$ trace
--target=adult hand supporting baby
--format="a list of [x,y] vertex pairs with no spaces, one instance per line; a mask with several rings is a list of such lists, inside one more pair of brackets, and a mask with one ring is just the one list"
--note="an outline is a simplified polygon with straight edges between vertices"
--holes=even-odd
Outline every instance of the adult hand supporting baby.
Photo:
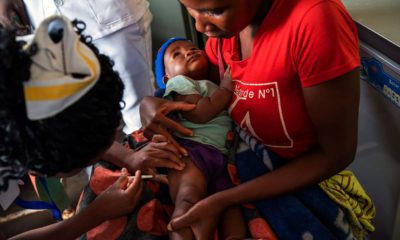
[[174,132],[178,132],[184,135],[190,136],[192,135],[192,131],[184,127],[175,121],[167,117],[168,114],[174,111],[190,111],[195,109],[196,105],[182,102],[174,102],[154,97],[145,97],[142,101],[140,105],[140,115],[144,133],[145,136],[150,139],[153,135],[157,133],[163,135],[167,138],[169,142],[176,146],[183,155],[187,156],[187,151],[179,145],[170,133],[170,131]]
[[198,202],[188,211],[184,214],[176,218],[172,219],[168,225],[168,231],[174,231],[185,228],[190,227],[194,233],[195,239],[200,240],[205,240],[212,239],[219,220],[222,213],[225,210],[226,206],[224,206],[222,201],[218,201],[214,196],[216,195],[212,195]]
[[162,167],[172,169],[178,170],[182,170],[185,166],[182,156],[177,147],[168,141],[166,137],[162,135],[157,134],[153,136],[151,143],[150,141],[145,147],[133,153],[132,157],[136,163],[136,168],[140,169],[144,172],[156,177],[152,180],[164,183],[169,182],[165,179],[158,179],[156,173],[157,173],[156,168]]
[[125,147],[118,142],[114,141],[112,145],[102,156],[102,160],[110,162],[113,164],[122,168],[126,168],[131,174],[138,170],[146,174],[150,174],[154,176],[151,180],[163,183],[168,183],[167,178],[157,174],[156,168],[166,168],[178,170],[182,170],[185,166],[182,156],[182,154],[177,147],[170,142],[168,140],[165,136],[159,134],[153,135],[152,141],[148,142],[144,147],[134,150]]

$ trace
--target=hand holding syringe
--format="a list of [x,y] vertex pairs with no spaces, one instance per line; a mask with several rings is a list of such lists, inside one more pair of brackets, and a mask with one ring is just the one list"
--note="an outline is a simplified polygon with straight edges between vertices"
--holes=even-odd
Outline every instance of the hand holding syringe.
[[[166,184],[168,184],[168,179],[166,174],[159,174],[151,175],[147,174],[149,175],[141,175],[141,179],[144,180],[149,180],[158,182]],[[132,181],[136,177],[134,176],[129,176],[129,180]]]

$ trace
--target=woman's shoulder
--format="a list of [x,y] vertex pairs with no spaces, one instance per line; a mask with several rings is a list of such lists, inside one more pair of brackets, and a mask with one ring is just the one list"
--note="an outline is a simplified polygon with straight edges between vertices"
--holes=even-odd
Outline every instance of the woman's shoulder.
[[309,11],[310,9],[323,7],[326,10],[334,6],[344,7],[341,1],[339,0],[296,0],[298,1],[294,1],[295,10],[303,13]]
[[274,19],[278,18],[279,15],[280,19],[284,21],[291,20],[296,20],[295,22],[299,23],[311,12],[327,12],[339,10],[343,10],[346,11],[344,6],[340,0],[300,0],[290,1],[278,0],[274,4],[271,9],[271,14]]

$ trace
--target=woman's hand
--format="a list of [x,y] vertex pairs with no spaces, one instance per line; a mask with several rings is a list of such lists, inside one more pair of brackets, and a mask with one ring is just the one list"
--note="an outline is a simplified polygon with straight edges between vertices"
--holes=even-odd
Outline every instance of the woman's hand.
[[140,171],[136,171],[135,177],[128,177],[128,172],[124,167],[121,171],[121,175],[119,179],[112,185],[103,192],[96,198],[94,202],[89,205],[91,207],[97,209],[98,218],[104,221],[125,215],[133,211],[139,200],[142,192],[142,184],[141,173]]
[[[168,142],[168,140],[165,136],[156,134],[158,135],[154,135],[152,141],[148,143],[145,147],[135,152],[131,156],[132,160],[129,162],[135,162],[136,169],[139,169],[144,172],[152,175],[156,175],[156,168],[163,167],[178,170],[182,170],[185,166],[182,156],[178,149],[172,143]],[[163,182],[164,183],[168,183],[162,179],[154,179],[154,180]]]
[[[155,168],[159,167],[163,167],[178,170],[182,170],[185,166],[184,162],[182,159],[182,155],[176,146],[169,142],[167,138],[158,134],[153,136],[153,140],[142,148],[135,151],[125,147],[121,144],[115,141],[109,149],[103,154],[102,159],[122,168],[127,168],[129,172],[133,173],[137,170],[141,170],[143,173],[155,175]],[[168,183],[163,179],[155,179],[154,180],[164,183]]]
[[213,196],[211,196],[198,202],[187,212],[183,215],[179,217],[172,219],[168,226],[168,231],[174,231],[185,228],[190,227],[195,235],[195,239],[200,240],[206,240],[211,239],[214,234],[222,213],[225,210],[226,206],[222,205],[221,201],[213,200]]
[[141,120],[143,127],[144,134],[149,140],[155,134],[160,134],[165,136],[183,155],[187,156],[187,151],[178,144],[170,133],[170,131],[174,132],[178,132],[184,135],[190,136],[192,135],[192,131],[188,129],[183,127],[183,126],[167,117],[165,116],[174,111],[190,111],[195,109],[196,105],[182,102],[174,102],[154,97],[145,97],[142,101],[140,105],[140,114]]

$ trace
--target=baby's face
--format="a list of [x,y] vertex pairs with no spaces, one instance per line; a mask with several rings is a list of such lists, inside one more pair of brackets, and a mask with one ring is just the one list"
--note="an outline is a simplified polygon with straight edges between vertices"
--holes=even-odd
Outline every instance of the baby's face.
[[204,51],[199,49],[197,46],[190,42],[186,41],[176,41],[171,44],[167,49],[164,56],[164,60],[166,76],[169,78],[179,75],[184,75],[189,77],[195,80],[207,79],[208,73],[208,66],[209,68],[208,60]]

